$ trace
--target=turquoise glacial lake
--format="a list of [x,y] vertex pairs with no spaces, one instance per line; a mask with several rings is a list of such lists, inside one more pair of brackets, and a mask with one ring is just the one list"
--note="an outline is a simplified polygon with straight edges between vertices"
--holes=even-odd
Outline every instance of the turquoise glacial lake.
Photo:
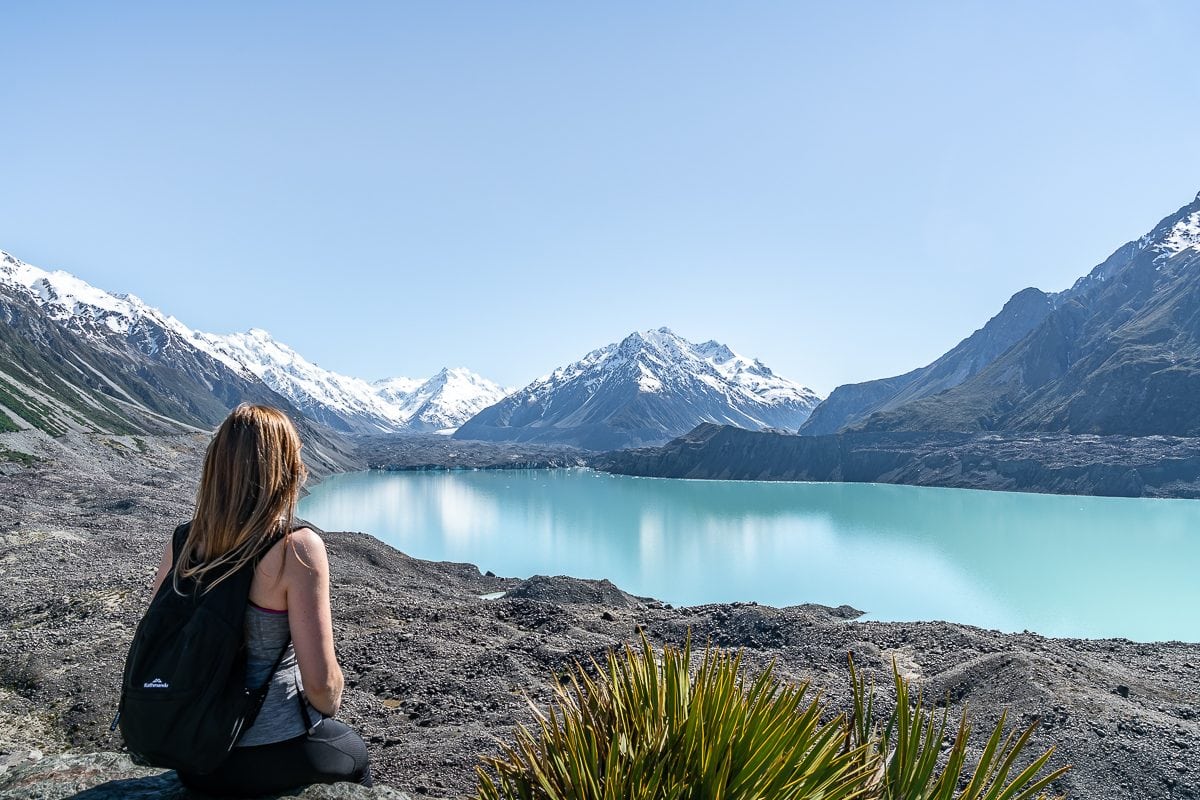
[[1099,498],[865,484],[824,484],[679,480],[615,476],[586,470],[535,470],[393,473],[373,471],[336,475],[319,484],[300,504],[300,514],[326,530],[365,531],[417,558],[472,563],[503,576],[558,575],[609,579],[626,591],[680,605],[744,600],[780,606],[807,603],[853,606],[875,620],[945,620],[1008,631],[1029,630],[1052,636],[1200,641],[1200,501]]

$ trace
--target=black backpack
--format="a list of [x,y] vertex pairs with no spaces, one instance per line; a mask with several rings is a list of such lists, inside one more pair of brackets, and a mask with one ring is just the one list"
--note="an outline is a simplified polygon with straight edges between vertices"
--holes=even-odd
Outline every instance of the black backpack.
[[206,593],[191,579],[180,578],[178,593],[173,584],[179,553],[190,529],[190,522],[177,527],[172,537],[173,565],[136,630],[125,663],[120,704],[112,728],[119,726],[130,753],[150,765],[201,774],[212,771],[222,762],[257,715],[288,645],[283,650],[263,685],[253,691],[245,687],[246,657],[244,623],[250,587],[258,560],[283,534],[267,541],[252,560]]

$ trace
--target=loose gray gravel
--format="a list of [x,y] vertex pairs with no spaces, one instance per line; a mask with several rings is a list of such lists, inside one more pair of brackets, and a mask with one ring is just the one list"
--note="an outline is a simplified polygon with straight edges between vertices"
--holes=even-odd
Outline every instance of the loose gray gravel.
[[[837,707],[848,697],[846,655],[849,650],[886,697],[893,661],[931,698],[949,698],[955,713],[965,703],[975,724],[986,727],[1005,706],[1015,723],[1041,722],[1034,744],[1058,747],[1053,763],[1075,765],[1059,788],[1073,798],[1192,798],[1200,794],[1199,644],[1045,638],[1031,633],[1012,635],[942,622],[887,623],[851,621],[853,610],[805,606],[777,609],[749,603],[677,608],[627,594],[607,582],[541,577],[523,580],[482,575],[472,565],[415,560],[361,532],[325,533],[331,557],[336,636],[348,686],[342,716],[367,738],[378,780],[412,796],[458,797],[472,793],[477,760],[510,738],[513,725],[530,720],[526,696],[538,704],[548,698],[555,672],[645,632],[655,642],[681,643],[690,631],[693,641],[742,648],[752,670],[775,660],[781,677],[811,681]],[[37,454],[35,464],[0,461],[0,796],[57,797],[115,780],[170,780],[100,756],[103,768],[79,767],[82,754],[121,751],[120,737],[109,733],[127,641],[145,605],[157,555],[174,525],[189,515],[204,437],[69,437],[65,440],[16,441],[3,434],[0,447]],[[58,790],[50,777],[54,767],[91,776]],[[504,591],[501,599],[481,600],[481,595]]]

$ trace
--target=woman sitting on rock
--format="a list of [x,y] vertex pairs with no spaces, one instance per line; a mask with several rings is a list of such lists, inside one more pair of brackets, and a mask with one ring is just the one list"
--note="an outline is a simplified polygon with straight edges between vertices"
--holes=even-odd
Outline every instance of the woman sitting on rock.
[[329,593],[329,566],[324,542],[314,530],[294,525],[295,506],[306,471],[300,456],[300,440],[292,423],[281,411],[265,406],[241,405],[222,423],[206,452],[193,520],[178,556],[179,568],[172,574],[172,544],[167,544],[154,581],[152,597],[166,578],[218,581],[261,554],[252,579],[245,616],[247,662],[246,686],[252,689],[271,683],[260,713],[216,771],[197,776],[181,772],[180,779],[188,788],[218,796],[272,794],[312,783],[351,781],[371,785],[366,744],[351,728],[333,718],[340,706],[344,677],[335,657]]

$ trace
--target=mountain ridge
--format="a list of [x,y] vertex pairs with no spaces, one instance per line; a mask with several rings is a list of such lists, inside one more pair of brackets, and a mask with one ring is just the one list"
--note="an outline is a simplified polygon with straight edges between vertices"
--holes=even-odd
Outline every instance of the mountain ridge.
[[929,364],[898,376],[837,387],[800,428],[801,434],[816,435],[833,433],[850,426],[877,412],[891,409],[926,396],[953,388],[982,370],[1036,327],[1054,307],[1055,296],[1031,287],[1014,294],[995,316],[945,354]]
[[[1080,361],[1078,336],[1091,336],[1091,343],[1082,349],[1095,354],[1134,316],[1143,315],[1153,294],[1193,292],[1192,269],[1200,243],[1200,192],[1193,201],[1163,218],[1150,232],[1123,245],[1062,292],[1050,293],[1029,287],[1015,294],[992,319],[933,363],[898,376],[837,387],[802,427],[800,433],[818,435],[851,430],[1032,430],[1137,435],[1148,433],[1191,435],[1180,414],[1140,427],[1128,419],[1090,417],[1082,410],[1085,405],[1137,404],[1136,390],[1126,384],[1123,399],[1112,398],[1108,380],[1084,380],[1082,369],[1100,370],[1103,357],[1075,367],[1068,379],[1066,361]],[[1194,326],[1180,339],[1168,324],[1151,325],[1141,339],[1173,340],[1188,359],[1200,358]],[[1178,299],[1174,323],[1181,324],[1196,311],[1193,300]],[[1142,362],[1141,381],[1157,374]],[[1041,403],[1046,407],[1021,411],[1016,406]],[[1158,374],[1154,380],[1183,379],[1178,372],[1173,376]],[[1065,379],[1056,392],[1047,383]],[[1183,389],[1172,391],[1178,406]],[[1168,277],[1184,287],[1170,288]],[[1127,366],[1141,361],[1136,357],[1126,360]],[[1105,319],[1114,320],[1114,327],[1107,329]],[[1135,277],[1139,285],[1133,287],[1127,279]]]
[[1150,233],[1124,245],[1060,296],[1051,312],[1026,336],[981,371],[952,389],[890,409],[882,409],[851,428],[869,430],[1035,431],[1106,435],[1200,435],[1200,419],[1193,400],[1200,392],[1200,196],[1161,221]]
[[[146,304],[135,295],[108,293],[65,271],[40,269],[0,250],[0,282],[41,308],[54,322],[93,343],[120,336],[147,357],[160,356],[160,350],[175,350],[183,357],[189,348],[201,353],[186,357],[202,365],[191,372],[220,371],[216,364],[223,365],[245,384],[240,394],[250,400],[263,393],[246,389],[260,382],[311,420],[343,433],[451,430],[471,415],[504,396],[503,388],[463,368],[448,368],[427,379],[392,378],[383,380],[383,391],[367,381],[321,369],[259,327],[246,332],[222,335],[193,330],[176,318]],[[208,424],[214,410],[197,416],[177,407],[172,414],[185,424]],[[400,386],[412,386],[407,393],[400,393]],[[262,402],[279,402],[267,396]],[[210,376],[208,383],[221,383]]]

